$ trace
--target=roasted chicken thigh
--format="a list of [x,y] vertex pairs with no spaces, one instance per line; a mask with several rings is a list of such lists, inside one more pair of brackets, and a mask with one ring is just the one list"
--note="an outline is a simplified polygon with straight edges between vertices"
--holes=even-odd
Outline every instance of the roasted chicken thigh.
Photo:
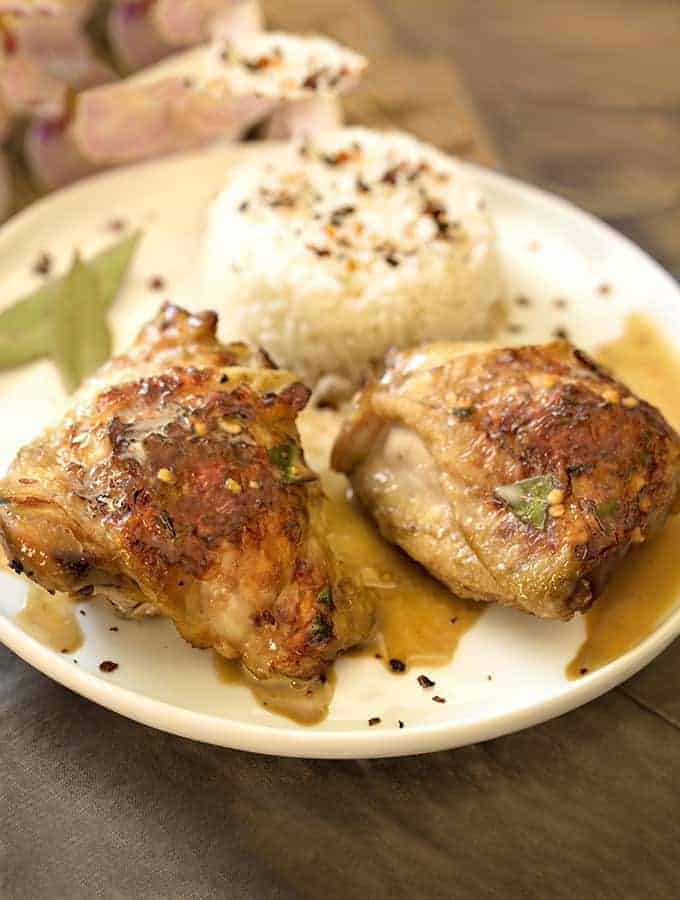
[[355,407],[334,448],[333,466],[349,475],[357,495],[376,520],[384,536],[400,546],[460,596],[510,605],[541,617],[567,619],[591,605],[612,569],[632,545],[646,540],[661,527],[672,508],[680,485],[680,440],[658,410],[644,402],[568,342],[558,341],[546,345],[511,348],[442,343],[390,355],[383,380],[368,385],[355,399]]
[[22,450],[0,485],[0,535],[12,567],[50,591],[106,595],[125,615],[162,614],[173,619],[181,636],[198,648],[213,648],[226,657],[239,658],[255,676],[311,677],[322,673],[338,652],[364,638],[371,626],[372,611],[364,592],[342,572],[324,537],[321,487],[304,460],[294,419],[307,402],[309,391],[290,374],[276,369],[266,355],[241,344],[222,345],[215,339],[216,315],[209,312],[193,315],[167,304],[142,332],[128,354],[108,363],[81,391],[65,419]]

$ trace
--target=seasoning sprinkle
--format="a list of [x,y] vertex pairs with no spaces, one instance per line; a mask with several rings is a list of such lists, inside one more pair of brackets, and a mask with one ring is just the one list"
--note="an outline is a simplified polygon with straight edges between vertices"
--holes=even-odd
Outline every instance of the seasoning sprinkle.
[[405,663],[402,660],[395,658],[389,659],[389,665],[392,671],[399,673],[403,673],[406,669]]
[[459,418],[467,418],[472,415],[473,411],[472,406],[466,406],[462,405],[460,406],[452,407],[449,411],[450,415]]
[[243,431],[242,426],[234,422],[230,422],[224,419],[220,419],[219,424],[220,429],[225,432],[231,435],[238,435]]
[[170,484],[174,484],[176,481],[176,477],[174,473],[169,468],[163,467],[158,470],[157,475],[157,479],[165,483]]
[[433,702],[443,704],[447,702],[445,698],[437,695],[432,697]]
[[327,248],[320,247],[310,244],[305,247],[316,255],[321,258],[328,257],[331,255],[331,251]]
[[43,252],[38,257],[33,267],[33,273],[44,276],[50,273],[52,266],[52,258],[49,253]]
[[372,727],[377,725],[381,723],[381,718],[379,717],[372,717],[368,719],[368,723],[369,727]]
[[99,668],[103,673],[111,673],[115,671],[119,667],[117,663],[109,660],[105,660],[100,663]]
[[424,674],[418,675],[417,681],[421,688],[426,689],[431,688],[435,686],[435,682],[428,677]]

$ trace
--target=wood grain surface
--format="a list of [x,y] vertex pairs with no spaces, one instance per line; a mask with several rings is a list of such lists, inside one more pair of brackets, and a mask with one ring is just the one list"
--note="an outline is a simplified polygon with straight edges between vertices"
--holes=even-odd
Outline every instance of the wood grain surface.
[[[426,900],[433,898],[673,898],[680,897],[678,785],[680,781],[680,641],[627,684],[579,710],[525,732],[460,750],[409,759],[334,763],[263,758],[203,746],[146,729],[95,706],[43,678],[6,651],[0,651],[0,833],[0,894],[4,897],[228,897],[232,900],[287,898]],[[270,0],[266,5],[272,24],[291,29],[325,31],[367,51],[374,60],[369,82],[349,103],[351,120],[408,128],[448,149],[492,164],[575,200],[629,234],[676,273],[680,273],[680,4],[675,0],[297,0]]]
[[675,0],[424,0],[379,0],[379,5],[406,47],[425,56],[434,53],[453,58],[491,132],[504,167],[511,173],[567,197],[609,221],[643,246],[680,276],[680,4]]

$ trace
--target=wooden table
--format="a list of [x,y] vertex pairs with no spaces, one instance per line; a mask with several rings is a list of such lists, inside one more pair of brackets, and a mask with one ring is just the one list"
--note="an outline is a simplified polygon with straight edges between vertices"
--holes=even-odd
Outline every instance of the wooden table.
[[[0,691],[0,747],[17,746],[16,757],[5,753],[0,796],[4,824],[0,838],[0,894],[7,897],[170,897],[289,898],[425,900],[436,898],[674,898],[680,896],[678,786],[680,779],[680,641],[637,677],[595,702],[545,725],[480,745],[424,757],[368,762],[319,762],[264,758],[206,747],[143,728],[70,694],[0,651],[0,680],[13,678],[11,696]],[[276,25],[327,31],[369,52],[375,61],[370,83],[349,103],[352,120],[406,127],[445,147],[500,166],[511,173],[565,195],[614,223],[680,275],[680,4],[675,0],[317,0],[272,0],[267,5]],[[23,741],[50,790],[37,797],[36,770],[21,763]],[[20,863],[17,848],[23,834],[41,862],[34,867]],[[44,722],[62,739],[42,738]]]

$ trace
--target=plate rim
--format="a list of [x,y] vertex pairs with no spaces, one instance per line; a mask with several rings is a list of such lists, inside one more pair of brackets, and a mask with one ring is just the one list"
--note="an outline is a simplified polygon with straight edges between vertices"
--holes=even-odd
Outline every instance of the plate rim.
[[[53,680],[93,702],[137,722],[179,736],[219,746],[263,754],[288,757],[347,759],[407,756],[451,749],[509,734],[547,721],[590,701],[624,682],[662,652],[680,633],[680,607],[666,617],[643,641],[610,663],[576,681],[569,682],[550,696],[519,708],[475,718],[463,715],[442,721],[411,726],[321,731],[298,725],[274,727],[199,712],[142,694],[77,667],[21,630],[16,624],[0,612],[0,641],[26,662]],[[488,186],[522,194],[558,215],[576,217],[623,247],[680,298],[680,284],[661,264],[626,236],[572,202],[512,176],[462,160],[464,168],[472,174],[483,190]],[[209,153],[225,159],[238,157],[241,148],[220,144],[203,152],[176,156],[97,174],[45,197],[10,218],[0,229],[0,243],[4,244],[64,199],[76,201],[79,193],[87,196],[101,184],[127,178],[133,172],[142,177],[145,170],[202,160]]]

